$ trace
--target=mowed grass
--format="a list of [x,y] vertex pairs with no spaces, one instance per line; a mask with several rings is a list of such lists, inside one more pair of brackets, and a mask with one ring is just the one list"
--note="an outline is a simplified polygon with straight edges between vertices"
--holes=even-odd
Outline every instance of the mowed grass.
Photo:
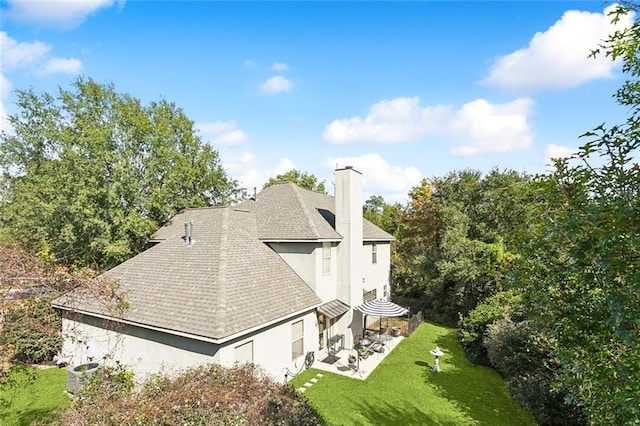
[[[466,358],[456,339],[454,330],[424,322],[410,337],[404,339],[365,380],[347,377],[312,369],[306,370],[292,380],[293,387],[299,388],[319,373],[324,374],[317,382],[307,389],[304,395],[317,410],[328,425],[536,425],[534,418],[511,398],[505,383],[495,370],[471,364]],[[446,354],[440,358],[441,373],[432,373],[433,357],[428,351],[438,345]]]
[[53,410],[66,407],[71,403],[71,399],[65,394],[67,370],[55,368],[45,369],[39,369],[28,367],[12,367],[8,381],[0,385],[0,426],[26,426],[37,420],[43,419]]

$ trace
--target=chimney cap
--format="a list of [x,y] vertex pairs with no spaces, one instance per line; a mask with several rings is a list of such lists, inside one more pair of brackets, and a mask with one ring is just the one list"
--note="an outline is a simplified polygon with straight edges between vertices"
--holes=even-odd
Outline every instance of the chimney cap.
[[362,173],[355,169],[354,166],[350,165],[340,168],[336,168],[336,172],[337,171],[351,170],[359,174],[363,174]]

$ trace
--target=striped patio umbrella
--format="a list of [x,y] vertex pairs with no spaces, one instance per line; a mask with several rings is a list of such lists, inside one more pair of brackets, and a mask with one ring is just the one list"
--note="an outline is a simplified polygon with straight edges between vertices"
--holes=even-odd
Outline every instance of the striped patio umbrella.
[[[355,307],[354,309],[361,312],[365,315],[371,315],[381,317],[397,317],[406,315],[409,310],[390,301],[379,299],[375,299]],[[380,334],[382,329],[382,325],[380,320]]]
[[366,315],[371,315],[385,317],[394,317],[403,316],[409,313],[407,309],[396,304],[390,301],[386,301],[381,299],[377,299],[364,303],[354,308],[359,311]]

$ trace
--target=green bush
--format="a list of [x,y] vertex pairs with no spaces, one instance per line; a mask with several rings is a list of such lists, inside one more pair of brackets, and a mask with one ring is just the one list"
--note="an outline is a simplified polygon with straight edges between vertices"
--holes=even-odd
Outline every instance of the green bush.
[[40,363],[51,360],[61,348],[63,341],[61,333],[61,320],[59,315],[51,306],[51,297],[37,297],[29,299],[24,299],[10,305],[6,311],[4,328],[0,336],[0,344],[9,351],[9,358],[26,363]]
[[488,327],[493,323],[504,316],[508,316],[513,312],[519,301],[519,297],[510,291],[498,293],[482,302],[466,316],[460,316],[457,335],[459,341],[464,350],[467,357],[472,363],[483,365],[491,365],[484,342]]
[[586,424],[582,411],[579,407],[569,405],[565,403],[566,393],[554,386],[555,381],[561,371],[559,362],[552,356],[552,344],[529,327],[529,323],[525,321],[515,322],[510,318],[503,317],[488,326],[487,332],[484,341],[490,363],[505,379],[508,384],[512,397],[532,414],[541,425],[568,426]]

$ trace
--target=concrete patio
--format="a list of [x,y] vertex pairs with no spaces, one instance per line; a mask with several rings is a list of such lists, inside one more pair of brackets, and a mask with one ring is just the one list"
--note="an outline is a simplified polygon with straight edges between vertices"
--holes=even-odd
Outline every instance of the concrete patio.
[[364,380],[370,375],[380,363],[402,340],[404,336],[393,337],[389,335],[384,345],[384,352],[373,352],[365,359],[360,359],[359,364],[349,365],[348,360],[349,354],[356,354],[356,350],[345,348],[335,353],[339,359],[332,364],[321,361],[328,358],[329,354],[326,349],[315,355],[315,360],[311,367],[320,370],[354,378]]

